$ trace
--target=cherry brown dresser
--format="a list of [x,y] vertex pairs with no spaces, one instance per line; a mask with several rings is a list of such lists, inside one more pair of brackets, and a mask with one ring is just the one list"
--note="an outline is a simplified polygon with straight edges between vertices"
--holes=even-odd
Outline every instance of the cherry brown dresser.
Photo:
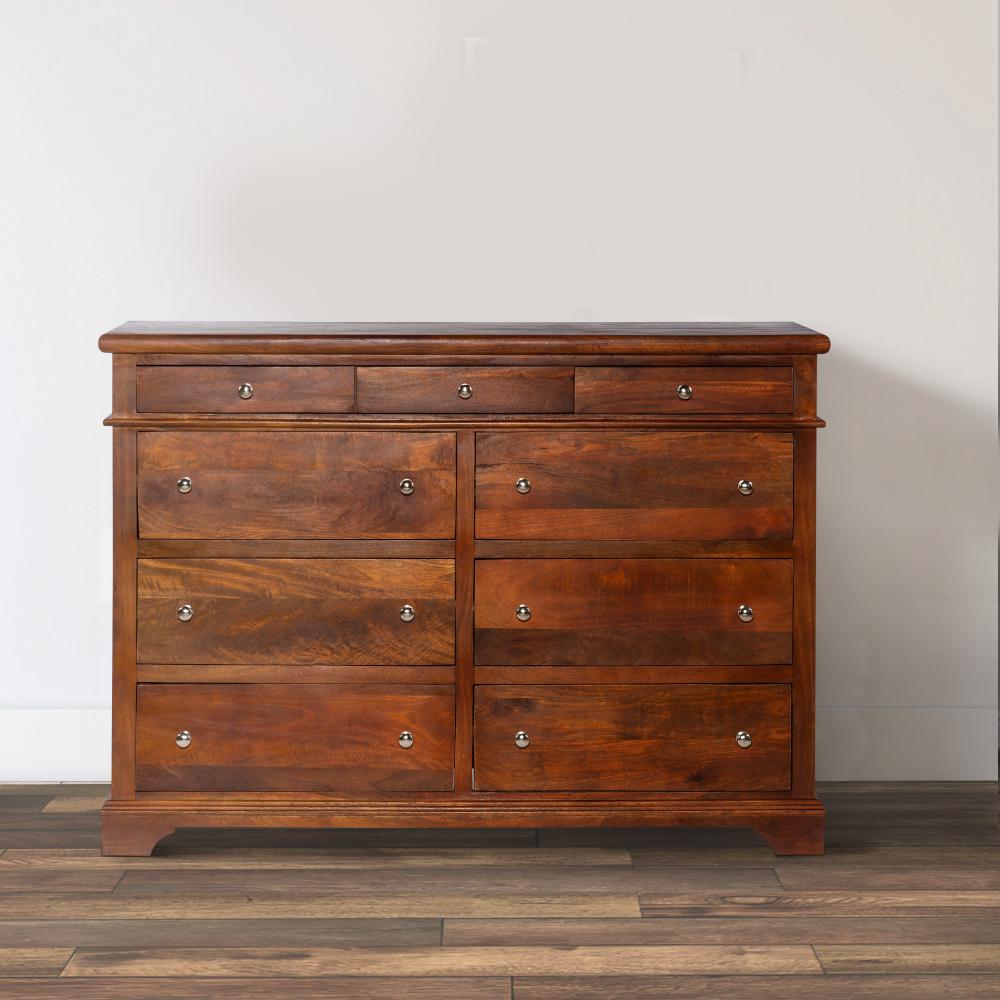
[[749,826],[783,855],[823,852],[823,813],[814,781],[814,554],[817,355],[829,349],[827,337],[795,324],[244,324],[129,323],[100,338],[113,363],[114,515],[113,779],[102,822],[105,855],[147,855],[166,834],[180,827]]

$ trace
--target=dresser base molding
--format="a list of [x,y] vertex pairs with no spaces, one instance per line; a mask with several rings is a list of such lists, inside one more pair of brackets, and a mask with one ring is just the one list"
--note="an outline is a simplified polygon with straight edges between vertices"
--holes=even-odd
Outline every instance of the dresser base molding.
[[335,828],[442,828],[667,827],[750,827],[766,839],[776,855],[818,855],[824,853],[824,807],[818,799],[715,801],[682,804],[659,801],[574,801],[537,804],[522,802],[479,804],[472,802],[363,801],[341,800],[336,802],[221,800],[210,802],[158,799],[107,802],[102,811],[102,853],[107,856],[150,856],[157,842],[177,829],[188,828]]

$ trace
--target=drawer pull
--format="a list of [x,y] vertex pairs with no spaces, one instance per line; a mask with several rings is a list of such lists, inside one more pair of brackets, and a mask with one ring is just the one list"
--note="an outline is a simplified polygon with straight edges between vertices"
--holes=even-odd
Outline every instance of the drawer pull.
[[531,488],[531,484],[529,480],[525,478],[519,478],[514,485],[519,494],[526,494],[530,492]]
[[193,608],[190,604],[182,604],[177,610],[177,616],[180,621],[185,622],[190,621],[193,617],[194,613]]
[[529,606],[522,604],[517,606],[515,613],[516,617],[519,621],[525,622],[531,619],[532,612]]
[[178,733],[175,738],[175,742],[178,747],[182,749],[185,749],[189,747],[192,741],[192,736],[190,732],[185,730]]
[[746,622],[750,622],[754,620],[754,612],[751,606],[741,604],[738,609],[738,615],[741,621]]
[[238,388],[238,394],[240,398],[245,400],[253,397],[254,391],[253,385],[249,383],[241,383]]
[[399,489],[402,494],[407,496],[413,494],[415,487],[413,480],[405,477],[399,484]]
[[525,731],[519,731],[515,734],[514,741],[516,746],[521,749],[528,747],[530,743],[530,739],[528,735]]
[[739,747],[744,748],[749,748],[753,742],[751,736],[748,732],[740,730],[736,736],[736,741]]
[[403,622],[411,622],[415,617],[415,610],[411,605],[407,604],[400,609],[399,616]]
[[681,400],[690,400],[693,395],[693,388],[687,384],[682,384],[677,386],[676,393]]
[[458,388],[458,394],[460,398],[465,399],[471,398],[473,391],[471,385],[467,383],[461,383]]
[[412,747],[414,742],[414,738],[412,732],[408,731],[403,731],[398,738],[398,743],[401,748],[408,749]]
[[185,494],[190,493],[193,487],[193,481],[187,476],[180,478],[177,482],[177,488],[180,493]]
[[754,485],[752,481],[745,479],[741,479],[738,483],[738,490],[741,495],[751,495],[754,490]]

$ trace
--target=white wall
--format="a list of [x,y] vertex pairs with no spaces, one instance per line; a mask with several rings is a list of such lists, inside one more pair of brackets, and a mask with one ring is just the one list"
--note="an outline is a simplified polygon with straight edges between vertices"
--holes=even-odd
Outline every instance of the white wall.
[[819,772],[825,778],[990,778],[996,775],[996,88],[995,15],[991,0],[442,1],[438,0],[0,0],[0,333],[3,337],[2,659],[0,779],[101,779],[108,774],[110,673],[110,432],[99,425],[110,406],[110,359],[96,352],[96,335],[125,319],[546,320],[792,319],[829,333],[835,348],[821,363],[819,510]]

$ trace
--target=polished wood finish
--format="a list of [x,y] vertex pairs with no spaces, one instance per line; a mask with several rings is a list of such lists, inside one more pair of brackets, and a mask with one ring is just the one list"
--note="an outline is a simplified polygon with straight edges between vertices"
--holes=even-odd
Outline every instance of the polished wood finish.
[[[589,559],[533,560],[484,560],[476,563],[476,664],[586,665],[591,664],[780,664],[792,661],[792,564],[790,560],[677,560]],[[742,604],[751,606],[755,617],[749,622],[740,621],[738,610]],[[518,621],[515,611],[522,603],[532,611],[529,621]]]
[[[452,560],[188,559],[138,561],[138,656],[139,662],[205,664],[277,663],[296,664],[445,664],[454,662],[455,579]],[[194,611],[190,621],[179,620],[178,608],[187,605]],[[414,619],[405,622],[399,613],[407,604],[413,609]]]
[[[453,784],[454,754],[454,694],[451,686],[360,685],[140,684],[137,689],[136,770],[139,791],[211,791],[296,790],[356,793],[360,792],[450,790]],[[181,750],[174,741],[179,729],[192,733],[191,745]],[[397,743],[402,731],[413,732],[413,745],[406,750]]]
[[[113,794],[102,810],[102,848],[107,855],[147,855],[171,830],[206,826],[220,843],[240,828],[318,830],[491,827],[511,844],[532,828],[750,826],[780,854],[822,853],[824,812],[814,792],[814,604],[816,355],[829,349],[827,337],[792,324],[130,324],[101,338],[114,357],[115,583]],[[526,751],[488,734],[529,705],[534,733]],[[181,716],[199,720],[194,752],[175,747]],[[433,742],[398,747],[404,726],[433,725]],[[578,742],[590,716],[600,737],[593,747]],[[735,747],[740,726],[754,734],[750,749]],[[694,389],[690,401],[675,396],[682,379]],[[527,623],[513,615],[521,602],[533,608]],[[754,607],[753,622],[738,620],[741,603]],[[589,914],[589,901],[576,897],[571,912]],[[399,618],[404,603],[416,609],[413,622]],[[238,396],[241,381],[255,387],[249,400]]]
[[[792,436],[780,433],[623,431],[595,431],[478,433],[477,437],[476,524],[478,538],[535,539],[697,539],[701,540],[786,539],[792,536]],[[737,484],[744,479],[754,483],[751,495],[740,494]],[[521,495],[514,486],[522,477],[530,482],[530,492]]]
[[[363,413],[547,413],[572,412],[574,403],[574,370],[567,367],[360,367],[357,371],[357,410]],[[464,383],[472,392],[468,398],[462,398],[457,391]]]
[[[137,408],[139,412],[214,413],[351,412],[354,408],[354,372],[348,367],[265,366],[238,367],[210,366],[160,366],[140,365],[137,370]],[[239,389],[245,383],[253,389],[250,398],[240,398]]]
[[[792,413],[792,370],[784,367],[645,367],[593,367],[580,369],[576,379],[576,413]],[[692,391],[688,399],[680,398],[677,389],[684,384]]]
[[[791,697],[788,685],[681,685],[578,686],[479,686],[475,693],[476,788],[499,791],[558,790],[662,790],[767,791],[788,789],[791,775]],[[744,750],[736,744],[736,732],[752,729],[752,745]],[[531,743],[522,749],[515,744],[514,735],[526,731]]]
[[[191,538],[453,538],[455,520],[455,436],[450,433],[411,433],[333,432],[293,433],[187,432],[149,432],[139,436],[138,457],[139,530],[142,537]],[[193,487],[187,495],[179,492],[176,484],[182,476],[192,479]],[[416,484],[412,495],[402,495],[399,483],[409,477]]]

